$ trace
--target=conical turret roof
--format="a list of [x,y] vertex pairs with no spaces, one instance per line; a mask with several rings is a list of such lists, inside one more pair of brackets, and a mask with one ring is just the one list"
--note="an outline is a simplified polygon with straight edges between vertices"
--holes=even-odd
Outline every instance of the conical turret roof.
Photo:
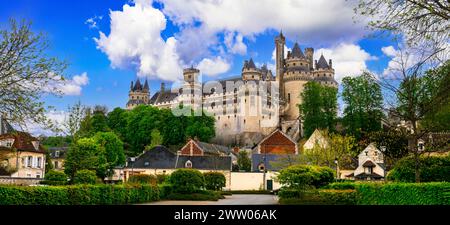
[[292,50],[291,57],[300,58],[305,58],[304,54],[303,53],[298,44],[299,43],[295,43],[293,48]]
[[324,56],[322,54],[318,62],[316,67],[318,67],[315,69],[328,69],[329,67],[329,66]]

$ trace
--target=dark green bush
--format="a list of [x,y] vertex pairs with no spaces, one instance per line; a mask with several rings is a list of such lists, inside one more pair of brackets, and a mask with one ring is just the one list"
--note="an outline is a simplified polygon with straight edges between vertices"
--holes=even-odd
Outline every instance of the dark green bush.
[[330,205],[353,205],[357,204],[358,200],[358,192],[355,190],[321,190],[317,193],[319,193],[320,198],[325,204]]
[[204,175],[205,183],[205,188],[208,190],[216,190],[214,191],[222,190],[223,187],[225,187],[226,181],[226,179],[223,173],[217,172],[209,172],[202,174]]
[[128,180],[127,182],[129,183],[146,184],[156,185],[157,181],[157,180],[156,176],[152,175],[142,174],[138,174],[134,175],[131,175]]
[[68,177],[64,172],[60,171],[50,170],[45,175],[45,180],[48,181],[55,181],[66,182],[68,178]]
[[158,174],[156,175],[157,181],[158,184],[162,184],[166,181],[168,180],[169,176],[170,175],[164,174]]
[[324,187],[324,189],[342,190],[354,190],[356,185],[356,183],[352,182],[339,182],[337,183],[332,183]]
[[199,171],[194,169],[178,169],[170,175],[169,182],[173,187],[174,192],[179,193],[186,193],[190,194],[202,189],[204,187],[205,183],[203,174]]
[[75,173],[75,175],[73,181],[74,184],[96,184],[98,181],[98,179],[95,171],[87,170],[80,170]]
[[0,205],[101,205],[124,204],[129,204],[155,201],[159,200],[159,192],[158,187],[146,185],[105,185],[81,185],[52,187],[28,187],[6,186],[0,186]]
[[[450,182],[450,157],[420,157],[420,176],[421,182]],[[411,157],[400,159],[388,175],[388,179],[393,181],[402,182],[415,182],[415,160]]]
[[278,179],[279,183],[285,185],[289,188],[299,189],[306,189],[312,187],[318,188],[326,185],[334,180],[334,172],[331,168],[327,167],[323,167],[306,165],[296,165],[283,169],[279,172]]
[[358,204],[365,205],[450,205],[450,183],[389,183],[387,184],[360,184],[356,185],[356,189],[360,197]]
[[184,194],[182,193],[172,193],[167,196],[166,197],[167,200],[180,200],[199,201],[217,201],[224,198],[219,192],[212,191],[208,191],[202,190],[204,191],[199,191],[195,193]]

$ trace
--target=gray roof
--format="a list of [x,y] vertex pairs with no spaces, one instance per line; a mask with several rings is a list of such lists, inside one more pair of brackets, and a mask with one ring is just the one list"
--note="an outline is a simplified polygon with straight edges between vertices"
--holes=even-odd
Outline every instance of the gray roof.
[[251,160],[252,162],[252,171],[259,171],[259,168],[258,168],[260,164],[266,164],[266,166],[265,166],[267,170],[275,171],[278,170],[278,169],[272,166],[272,163],[284,157],[286,157],[286,155],[274,154],[252,154]]
[[228,154],[232,152],[231,149],[225,146],[213,144],[197,141],[196,142],[199,146],[204,152],[213,153],[221,153]]
[[178,156],[173,152],[167,148],[163,146],[156,146],[156,147],[146,152],[138,157],[134,163],[130,162],[126,168],[131,168],[164,169],[185,168],[186,162],[189,160],[192,164],[192,168],[196,169],[213,170],[231,170],[232,161],[230,156],[225,157],[215,156]]
[[12,126],[7,122],[7,120],[0,115],[0,135],[1,135],[13,132],[14,130]]
[[132,104],[137,105],[146,104],[144,100],[140,99],[132,99],[128,101],[127,104],[128,105]]
[[178,96],[180,94],[167,91],[161,92],[159,91],[154,94],[150,100],[150,104],[157,104],[165,102],[167,102],[175,100]]
[[[66,156],[66,154],[69,149],[69,147],[49,147],[48,150],[49,153],[51,158],[54,159],[61,158],[65,158]],[[57,151],[59,151],[59,155],[56,154]]]
[[305,58],[304,54],[303,53],[298,44],[299,43],[295,43],[291,53],[291,57],[300,58]]
[[316,66],[316,69],[329,69],[329,66],[326,60],[322,54]]

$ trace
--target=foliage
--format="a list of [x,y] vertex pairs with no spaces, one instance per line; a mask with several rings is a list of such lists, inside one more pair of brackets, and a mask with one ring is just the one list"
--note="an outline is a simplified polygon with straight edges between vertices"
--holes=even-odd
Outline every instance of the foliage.
[[344,77],[342,84],[343,86],[342,99],[345,105],[343,120],[343,124],[347,132],[348,133],[354,136],[358,139],[362,137],[362,133],[381,130],[382,109],[383,99],[380,85],[372,77],[368,72],[364,72],[363,74],[357,77]]
[[205,183],[205,188],[208,190],[213,190],[215,191],[222,190],[223,186],[224,188],[226,184],[226,179],[223,173],[217,172],[209,172],[202,174],[204,175]]
[[56,127],[46,116],[46,109],[42,100],[45,94],[61,95],[62,91],[59,87],[65,83],[63,75],[67,63],[61,61],[56,58],[48,56],[47,51],[50,44],[43,34],[34,34],[31,28],[31,23],[24,21],[18,24],[15,20],[11,19],[9,25],[9,29],[0,30],[0,114],[8,116],[9,121],[19,124],[20,126],[32,123],[41,125],[45,128],[52,128],[56,131]]
[[332,87],[323,86],[316,82],[308,82],[305,86],[303,91],[301,95],[303,102],[299,107],[300,112],[301,116],[304,121],[304,128],[305,136],[309,137],[313,133],[315,129],[327,129],[334,132],[337,113],[337,89]]
[[358,204],[361,205],[450,205],[450,183],[390,183],[386,184],[358,184],[356,187],[359,196]]
[[237,163],[240,171],[244,171],[248,172],[251,171],[251,160],[248,155],[248,152],[246,151],[240,151],[238,154],[237,159]]
[[358,197],[357,191],[353,190],[312,190],[290,189],[283,189],[279,191],[280,203],[283,204],[309,205],[354,205],[357,203]]
[[170,175],[169,182],[173,187],[174,188],[174,192],[179,193],[192,193],[196,191],[200,190],[204,187],[205,183],[205,180],[203,175],[200,171],[193,169],[178,169]]
[[186,127],[186,131],[185,135],[186,139],[192,138],[196,138],[201,141],[205,142],[209,142],[215,135],[215,121],[214,117],[208,116],[203,112],[202,111],[201,116],[197,116],[193,115],[188,118],[188,126]]
[[331,168],[325,167],[314,166],[306,165],[296,165],[281,170],[277,176],[277,180],[280,184],[284,185],[288,188],[295,189],[306,189],[312,187],[319,188],[326,185],[334,180],[334,172]]
[[85,169],[90,170],[96,171],[97,175],[102,178],[106,177],[107,169],[108,166],[107,161],[105,154],[105,149],[93,138],[82,138],[75,143],[68,151],[64,165],[65,169],[65,173],[72,179],[77,171]]
[[156,185],[157,182],[157,178],[153,175],[141,174],[138,174],[130,176],[127,182],[130,183],[147,184]]
[[[427,157],[420,157],[420,180],[423,182],[450,182],[450,157],[436,157],[431,156]],[[388,179],[391,180],[401,182],[415,182],[415,161],[413,157],[408,157],[399,161],[392,170],[388,173]]]
[[356,187],[356,183],[354,182],[334,182],[336,183],[332,183],[322,188],[324,188],[324,189],[341,190],[354,190]]
[[106,166],[107,170],[106,175],[109,176],[113,174],[113,169],[117,166],[125,164],[125,155],[123,146],[124,144],[116,134],[112,132],[99,132],[93,137],[98,144],[99,144],[102,149],[104,149],[104,158],[106,158]]
[[66,147],[71,145],[72,143],[72,137],[68,136],[52,136],[48,137],[45,137],[42,141],[42,145],[46,147]]
[[92,110],[88,108],[85,109],[84,117],[80,124],[80,127],[78,131],[75,135],[75,136],[80,137],[91,137],[97,133],[100,132],[107,132],[111,130],[108,126],[107,117],[106,118],[107,111],[106,107],[96,105],[98,106],[95,106],[93,110]]
[[61,181],[66,182],[68,178],[68,177],[65,173],[60,171],[51,170],[45,174],[45,180],[50,181]]
[[89,170],[78,170],[75,174],[73,179],[73,183],[76,184],[96,184],[98,180],[95,171]]
[[162,184],[168,180],[169,179],[169,175],[165,174],[157,174],[156,176],[157,182],[158,184]]
[[147,150],[147,151],[152,149],[157,146],[162,145],[163,141],[163,138],[159,131],[157,129],[153,129],[151,133],[151,143],[144,148]]
[[72,138],[71,142],[79,139],[79,132],[82,122],[86,115],[85,116],[86,111],[86,107],[82,105],[80,101],[78,101],[75,105],[71,106],[68,107],[68,116],[65,120],[63,124],[68,136],[72,137]]
[[125,141],[126,134],[127,132],[127,118],[128,120],[129,111],[126,110],[119,107],[117,107],[112,111],[107,114],[107,121],[108,127],[116,133],[122,140],[123,141]]
[[220,193],[212,191],[200,191],[202,192],[192,193],[185,193],[187,194],[179,193],[172,193],[164,197],[164,199],[171,200],[180,200],[199,201],[218,201],[219,199],[223,199],[223,197]]
[[155,201],[159,200],[159,191],[156,186],[142,185],[74,185],[76,186],[40,187],[0,186],[0,205],[116,205],[141,203]]
[[336,133],[330,134],[326,131],[321,131],[325,139],[328,140],[328,144],[323,146],[317,145],[317,144],[311,149],[305,149],[303,155],[304,161],[313,165],[335,167],[335,159],[338,159],[340,169],[341,168],[353,168],[353,157],[359,154],[355,152],[356,142],[355,138],[352,136],[344,136]]

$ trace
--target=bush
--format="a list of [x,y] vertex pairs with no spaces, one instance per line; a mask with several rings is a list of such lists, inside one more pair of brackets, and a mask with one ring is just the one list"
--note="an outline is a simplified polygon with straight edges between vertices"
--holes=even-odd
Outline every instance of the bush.
[[203,188],[205,183],[203,174],[200,171],[192,169],[178,169],[170,175],[169,182],[173,187],[173,191],[177,193],[194,193],[199,190]]
[[48,181],[54,181],[67,182],[68,177],[65,173],[60,171],[50,170],[45,175],[45,180]]
[[[421,182],[450,182],[450,157],[420,157],[420,176]],[[390,180],[400,182],[415,182],[415,161],[413,157],[408,157],[400,160],[390,172],[387,178]]]
[[281,170],[277,178],[280,184],[287,186],[289,188],[301,189],[305,189],[310,187],[314,187],[318,188],[326,185],[334,180],[334,172],[331,168],[325,167],[314,166],[306,165],[295,165]]
[[105,185],[81,185],[54,187],[29,187],[7,186],[0,186],[0,205],[106,205],[129,204],[148,202],[159,200],[159,192],[158,187],[146,185]]
[[355,190],[320,190],[319,193],[320,198],[325,204],[330,205],[353,205],[357,204],[358,200],[358,192]]
[[156,185],[157,181],[157,178],[153,175],[141,174],[138,174],[130,176],[127,182],[130,183],[143,184],[147,184]]
[[157,181],[158,184],[162,184],[166,181],[167,181],[169,176],[166,174],[158,174],[156,175]]
[[208,190],[213,190],[217,191],[218,190],[222,190],[223,187],[225,187],[226,181],[226,179],[223,173],[217,172],[208,172],[203,174],[204,175],[205,183],[205,188]]
[[356,189],[360,197],[358,204],[365,205],[450,205],[450,183],[389,183],[387,184],[360,184],[356,185]]
[[341,190],[354,190],[356,185],[356,183],[352,182],[341,182],[339,183],[332,183],[324,187],[324,189]]
[[217,201],[224,198],[219,192],[211,191],[207,191],[203,190],[205,191],[199,191],[195,193],[189,193],[183,194],[185,193],[172,193],[167,196],[166,197],[167,200],[181,200],[200,201]]
[[80,170],[75,173],[75,175],[73,181],[74,184],[96,184],[98,180],[95,171],[87,170]]

